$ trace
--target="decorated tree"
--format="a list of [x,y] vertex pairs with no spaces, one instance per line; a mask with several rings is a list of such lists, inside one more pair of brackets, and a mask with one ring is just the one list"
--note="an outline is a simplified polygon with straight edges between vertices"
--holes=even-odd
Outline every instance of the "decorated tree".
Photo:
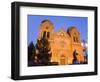
[[44,65],[46,65],[50,64],[51,56],[51,52],[50,45],[48,41],[45,37],[43,37],[39,40],[37,40],[36,48],[37,54],[37,56],[38,62]]

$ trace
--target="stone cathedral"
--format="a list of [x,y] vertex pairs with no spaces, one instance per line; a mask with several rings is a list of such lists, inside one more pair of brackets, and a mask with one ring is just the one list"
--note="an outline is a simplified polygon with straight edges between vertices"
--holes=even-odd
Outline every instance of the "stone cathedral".
[[38,39],[41,39],[41,37],[46,36],[46,37],[50,43],[51,51],[52,53],[51,62],[58,62],[58,64],[63,65],[68,64],[72,64],[73,62],[74,57],[73,54],[76,50],[77,53],[77,56],[76,56],[79,63],[84,62],[85,58],[84,60],[83,49],[83,48],[81,44],[80,34],[76,27],[73,26],[68,28],[66,32],[63,28],[63,26],[58,32],[54,32],[54,27],[53,23],[49,20],[44,20],[41,22],[39,35]]

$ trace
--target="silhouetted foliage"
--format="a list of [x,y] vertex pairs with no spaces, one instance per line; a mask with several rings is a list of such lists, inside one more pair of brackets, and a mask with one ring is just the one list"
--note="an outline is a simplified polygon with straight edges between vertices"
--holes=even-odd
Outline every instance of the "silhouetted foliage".
[[34,62],[35,60],[35,55],[36,55],[35,51],[35,47],[33,43],[34,42],[31,42],[28,47],[28,61],[30,62]]
[[78,54],[76,50],[74,50],[73,55],[74,60],[73,58],[73,64],[77,64],[78,63],[76,55],[77,57]]
[[38,61],[38,62],[42,64],[47,65],[49,64],[51,59],[51,55],[50,48],[48,40],[44,37],[42,37],[41,40],[37,40],[36,49],[38,53],[37,55]]

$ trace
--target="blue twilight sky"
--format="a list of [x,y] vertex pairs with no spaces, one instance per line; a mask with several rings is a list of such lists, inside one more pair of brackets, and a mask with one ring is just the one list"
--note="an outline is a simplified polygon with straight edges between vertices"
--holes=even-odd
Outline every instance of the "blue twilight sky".
[[86,17],[78,17],[64,16],[54,16],[40,15],[28,15],[28,45],[32,40],[35,45],[36,43],[39,32],[40,25],[43,20],[47,19],[51,20],[54,25],[54,31],[56,32],[60,30],[62,26],[67,32],[67,30],[70,26],[74,26],[77,27],[78,31],[79,31],[81,36],[81,40],[85,39],[83,40],[87,41],[88,37],[87,38],[88,34],[87,36],[88,32],[88,18]]

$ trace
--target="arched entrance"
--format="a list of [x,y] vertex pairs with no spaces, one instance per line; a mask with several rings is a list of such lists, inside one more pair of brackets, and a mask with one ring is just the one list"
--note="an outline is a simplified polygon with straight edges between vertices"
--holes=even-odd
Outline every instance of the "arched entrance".
[[60,63],[61,65],[65,65],[66,64],[66,60],[64,55],[61,55],[60,59]]

